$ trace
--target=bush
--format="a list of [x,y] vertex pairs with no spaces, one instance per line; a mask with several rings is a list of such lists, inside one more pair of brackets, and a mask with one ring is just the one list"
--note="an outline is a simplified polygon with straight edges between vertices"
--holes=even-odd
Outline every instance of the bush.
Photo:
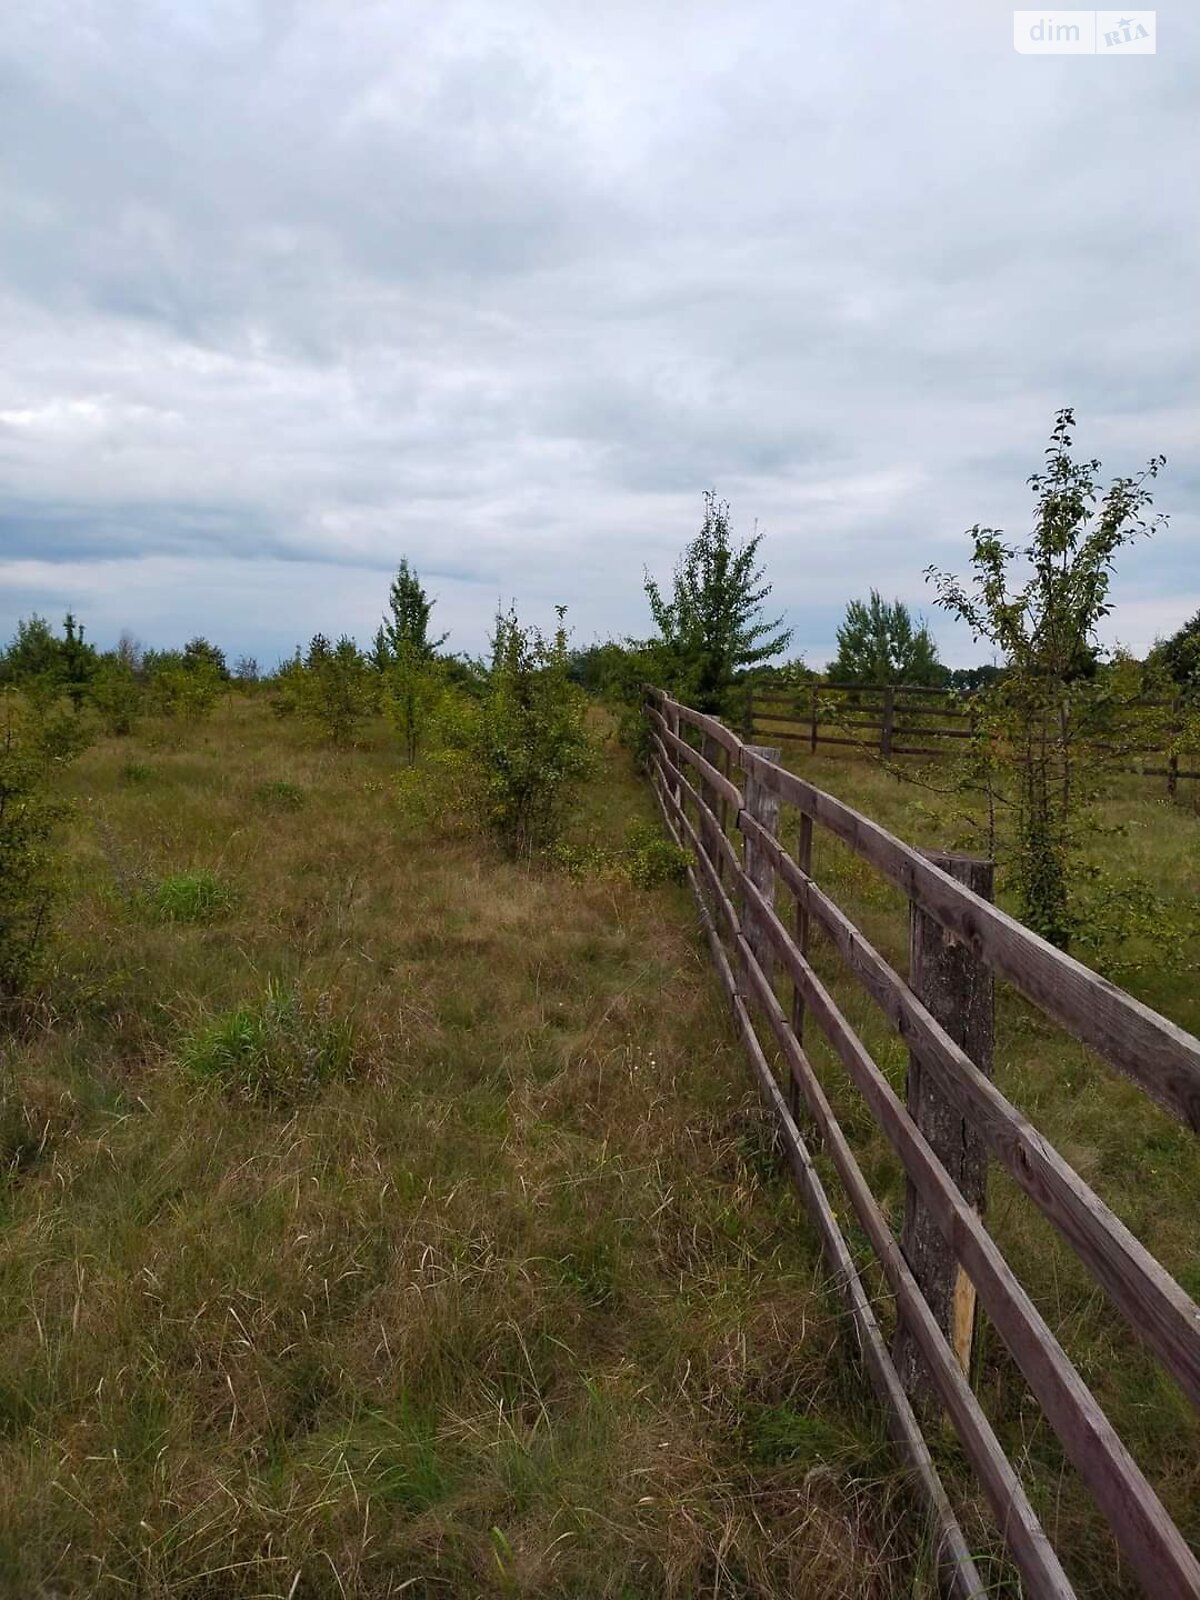
[[120,770],[119,781],[123,786],[132,787],[140,787],[149,784],[155,776],[154,768],[148,763],[132,759],[125,762]]
[[161,716],[191,723],[201,721],[210,714],[224,686],[222,679],[210,662],[200,657],[187,664],[165,656],[162,662],[156,661],[149,669],[151,673],[149,691],[151,703]]
[[312,639],[305,662],[294,661],[279,673],[278,693],[272,704],[281,715],[296,711],[319,728],[333,744],[343,747],[351,745],[363,719],[376,709],[379,688],[378,675],[350,638],[343,636],[334,646],[319,633]]
[[158,915],[166,921],[185,923],[207,922],[231,909],[235,895],[212,870],[200,869],[195,871],[173,875],[159,880],[151,892],[151,902]]
[[460,776],[482,820],[512,858],[526,858],[557,839],[577,784],[594,768],[595,752],[586,727],[587,699],[582,690],[571,681],[564,608],[559,607],[559,626],[549,640],[536,628],[521,626],[514,612],[497,616],[492,665],[479,699],[462,703],[457,725],[450,728],[465,756]]
[[185,1039],[178,1053],[179,1065],[192,1076],[220,1084],[225,1090],[251,1103],[282,1105],[313,1097],[326,1084],[351,1077],[356,1071],[355,1030],[348,1019],[335,1017],[326,1001],[310,1005],[293,989],[269,984],[264,997],[244,1004],[206,1023]]
[[690,854],[665,835],[660,827],[653,823],[634,823],[628,833],[625,853],[626,869],[630,881],[640,888],[652,888],[661,884],[682,882],[691,859]]
[[546,860],[557,869],[575,878],[596,878],[627,881],[642,889],[650,889],[666,883],[682,882],[691,858],[652,822],[638,822],[631,825],[623,847],[617,850],[596,840],[559,842],[549,847],[545,853]]
[[132,669],[126,664],[112,657],[105,657],[92,678],[88,690],[89,696],[100,716],[106,732],[112,736],[123,737],[132,733],[141,717],[143,708],[143,691]]

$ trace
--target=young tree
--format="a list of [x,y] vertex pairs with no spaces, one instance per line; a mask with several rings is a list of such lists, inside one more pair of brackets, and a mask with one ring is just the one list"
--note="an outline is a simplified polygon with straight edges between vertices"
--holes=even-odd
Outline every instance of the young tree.
[[101,718],[106,732],[117,737],[129,736],[134,730],[143,710],[143,689],[134,671],[117,650],[100,658],[99,664],[88,685],[88,696]]
[[221,648],[200,635],[192,639],[185,645],[183,653],[183,664],[186,670],[204,672],[215,676],[222,682],[228,682],[230,677],[224,652]]
[[389,591],[389,612],[376,636],[373,657],[380,667],[404,654],[414,659],[432,658],[449,637],[446,633],[435,639],[429,638],[429,621],[434,602],[429,598],[417,574],[405,558],[401,562]]
[[479,698],[466,703],[458,736],[464,758],[461,776],[488,826],[511,857],[524,859],[556,838],[577,785],[593,767],[594,749],[586,727],[587,701],[584,691],[571,680],[565,608],[557,607],[558,625],[549,639],[536,628],[521,625],[514,610],[498,614],[492,644],[492,662]]
[[[1033,532],[1023,545],[1006,544],[999,530],[977,526],[970,530],[972,575],[965,581],[931,566],[925,576],[936,585],[939,605],[969,624],[975,637],[988,640],[1003,656],[1005,674],[973,701],[990,762],[987,783],[1008,789],[1016,820],[1015,873],[1025,922],[1063,949],[1070,941],[1069,857],[1083,796],[1078,779],[1076,753],[1101,708],[1107,710],[1107,685],[1095,669],[1101,654],[1096,629],[1111,608],[1107,597],[1118,550],[1140,536],[1148,536],[1164,519],[1145,520],[1152,498],[1149,485],[1166,461],[1155,456],[1137,477],[1119,477],[1100,495],[1098,459],[1077,461],[1073,455],[1074,413],[1066,407],[1058,413],[1046,453],[1046,469],[1028,479],[1036,500]],[[1011,784],[998,753],[1011,751]]]
[[705,518],[700,532],[683,553],[674,571],[671,598],[665,598],[657,582],[646,573],[643,585],[665,650],[674,689],[702,712],[725,711],[735,677],[781,653],[791,640],[793,630],[781,628],[782,619],[763,621],[761,605],[772,590],[756,560],[762,536],[758,533],[738,547],[733,544],[727,503],[718,500],[714,490],[705,493]]
[[399,731],[408,765],[414,765],[442,685],[436,654],[448,637],[447,633],[431,640],[428,626],[433,604],[406,557],[400,564],[389,591],[389,612],[376,634],[368,660],[381,675],[383,708],[388,718]]
[[909,608],[899,599],[887,603],[874,587],[866,603],[856,600],[849,603],[843,624],[837,629],[838,655],[828,666],[827,675],[835,681],[862,684],[903,684],[936,685],[944,683],[949,675],[938,659],[936,643],[924,621],[915,627]]
[[60,682],[62,670],[62,644],[45,618],[35,614],[19,621],[16,634],[3,656],[4,681],[14,684],[26,685],[35,680]]
[[317,724],[333,743],[343,747],[351,744],[362,721],[376,705],[378,683],[367,661],[352,638],[343,635],[334,645],[322,634],[316,634],[311,642],[302,669],[293,675],[292,684],[301,713]]
[[64,620],[64,637],[60,646],[61,676],[63,688],[76,713],[80,712],[87,694],[88,686],[97,669],[99,659],[95,648],[85,641],[85,630],[69,610]]

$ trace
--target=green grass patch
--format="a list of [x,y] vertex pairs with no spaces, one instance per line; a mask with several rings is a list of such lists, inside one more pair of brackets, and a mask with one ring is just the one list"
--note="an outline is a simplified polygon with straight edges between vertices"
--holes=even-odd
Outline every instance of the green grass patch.
[[233,909],[236,898],[231,888],[214,872],[208,869],[199,869],[194,871],[176,874],[160,879],[150,891],[150,902],[156,914],[165,921],[179,923],[204,923],[226,914]]
[[247,1002],[207,1022],[190,1034],[178,1049],[178,1060],[184,1071],[195,1078],[215,1082],[236,1095],[254,1103],[289,1104],[311,1098],[327,1084],[354,1076],[356,1064],[355,1037],[351,1020],[333,1013],[327,1002],[309,1003],[294,989],[269,985],[262,998]]

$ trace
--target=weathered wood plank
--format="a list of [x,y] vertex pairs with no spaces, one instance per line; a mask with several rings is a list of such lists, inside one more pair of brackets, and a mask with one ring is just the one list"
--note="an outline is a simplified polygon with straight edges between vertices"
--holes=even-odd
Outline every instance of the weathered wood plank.
[[[935,1561],[947,1590],[962,1600],[983,1600],[989,1591],[982,1582],[908,1400],[901,1387],[869,1299],[802,1136],[785,1109],[780,1116],[777,1086],[764,1056],[722,944],[706,906],[694,870],[689,867],[687,876],[717,970],[761,1091],[776,1112],[781,1140],[791,1172],[818,1230],[823,1249],[851,1315],[866,1368],[883,1408],[889,1432],[912,1471],[931,1515]],[[677,843],[683,845],[688,836],[677,828],[667,805],[665,779],[657,772],[655,790],[667,827]]]
[[[1151,1347],[1200,1410],[1200,1308],[1043,1136],[976,1065],[828,895],[776,844],[776,870],[801,907],[818,921],[852,974],[903,1038],[921,1052],[923,1064],[962,1116],[973,1123],[994,1155],[1074,1250],[1141,1338]],[[775,841],[760,840],[760,847],[768,850]]]
[[1157,1596],[1194,1600],[1200,1592],[1200,1566],[1146,1479],[977,1216],[962,1197],[844,1015],[755,886],[746,879],[743,890],[765,923],[781,960],[804,989],[806,1006],[821,1026],[954,1251],[972,1278],[980,1299],[1027,1380],[1068,1455],[1106,1517],[1125,1555],[1145,1586]]
[[862,1228],[869,1239],[897,1301],[898,1308],[912,1326],[944,1404],[993,1511],[1030,1596],[1066,1598],[1074,1593],[1057,1557],[1011,1465],[958,1366],[921,1293],[835,1117],[808,1058],[791,1033],[774,992],[766,982],[744,938],[738,941],[742,964],[758,1002],[789,1062],[789,1070],[801,1085],[810,1112]]
[[665,716],[651,709],[649,713],[651,721],[665,741],[673,754],[682,756],[685,762],[703,775],[716,791],[729,802],[735,812],[740,812],[744,805],[744,799],[741,791],[676,732],[671,729]]
[[980,898],[870,819],[801,778],[744,750],[739,765],[830,831],[881,872],[1032,1001],[1193,1129],[1200,1132],[1200,1041],[1030,931],[999,908]]

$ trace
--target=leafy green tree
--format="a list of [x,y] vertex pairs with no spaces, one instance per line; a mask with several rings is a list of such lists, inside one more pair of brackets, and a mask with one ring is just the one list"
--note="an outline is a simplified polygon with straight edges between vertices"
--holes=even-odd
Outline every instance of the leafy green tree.
[[144,691],[133,669],[116,651],[101,657],[99,664],[88,685],[88,696],[100,715],[106,732],[117,737],[127,736],[134,731],[143,709]]
[[952,668],[949,673],[949,686],[957,692],[972,693],[995,684],[1003,675],[1003,668],[990,663],[968,668]]
[[381,676],[382,702],[385,714],[399,733],[408,765],[415,763],[446,679],[436,658],[448,635],[431,638],[428,630],[434,601],[430,599],[406,557],[400,564],[389,591],[389,611],[376,634],[369,659]]
[[1197,611],[1179,630],[1167,639],[1156,643],[1151,653],[1150,663],[1161,668],[1179,689],[1200,689],[1200,611]]
[[726,711],[737,676],[781,653],[790,642],[793,631],[781,627],[782,617],[769,622],[762,618],[762,603],[772,590],[756,562],[762,535],[735,546],[729,524],[729,506],[709,490],[704,496],[705,514],[701,531],[686,548],[675,569],[670,599],[666,598],[656,581],[647,573],[643,584],[661,640],[670,681],[667,686],[705,712]]
[[849,603],[843,624],[837,629],[838,655],[826,669],[830,680],[858,684],[899,684],[940,685],[948,679],[947,669],[938,661],[936,644],[926,624],[915,625],[908,607],[899,598],[889,603],[873,587],[867,602],[856,600]]
[[1074,413],[1066,407],[1057,414],[1043,470],[1027,480],[1035,496],[1034,530],[1023,545],[1008,544],[998,530],[977,525],[970,530],[972,571],[968,581],[930,567],[926,577],[937,585],[938,603],[998,650],[1004,660],[1004,675],[974,699],[988,796],[1013,807],[1016,823],[1015,876],[1025,922],[1048,940],[1065,948],[1072,934],[1068,863],[1086,793],[1078,768],[1078,747],[1111,712],[1110,677],[1095,670],[1101,654],[1096,627],[1110,611],[1109,589],[1118,551],[1138,537],[1148,536],[1164,519],[1145,517],[1153,498],[1149,486],[1166,460],[1156,455],[1137,476],[1118,476],[1101,495],[1098,460],[1076,460],[1073,453]]
[[382,672],[382,698],[384,714],[399,734],[407,764],[414,765],[431,726],[444,685],[441,663],[431,656],[421,654],[413,644],[404,641],[393,654]]
[[61,681],[62,664],[62,644],[45,618],[35,614],[19,621],[16,634],[4,654],[3,665],[5,682],[13,684],[27,684],[34,679]]
[[354,640],[344,635],[333,645],[323,634],[316,634],[310,643],[301,671],[291,675],[291,687],[301,714],[317,725],[334,744],[344,747],[352,744],[362,722],[376,707],[379,680]]
[[411,660],[431,659],[446,641],[447,633],[431,640],[429,633],[429,623],[434,601],[429,598],[417,574],[405,558],[401,562],[389,591],[389,611],[375,639],[373,658],[380,669],[405,654]]
[[144,672],[147,684],[147,697],[151,708],[164,718],[192,723],[201,721],[210,714],[224,686],[216,660],[205,651],[196,649],[189,657],[186,651],[146,651],[144,659]]
[[230,677],[224,652],[220,647],[203,637],[197,635],[185,645],[182,656],[182,663],[185,669],[215,675],[220,682],[228,682]]
[[95,648],[85,641],[85,630],[69,610],[64,620],[64,637],[60,646],[60,671],[62,686],[76,712],[80,712],[87,695],[88,686],[97,668],[99,659]]

